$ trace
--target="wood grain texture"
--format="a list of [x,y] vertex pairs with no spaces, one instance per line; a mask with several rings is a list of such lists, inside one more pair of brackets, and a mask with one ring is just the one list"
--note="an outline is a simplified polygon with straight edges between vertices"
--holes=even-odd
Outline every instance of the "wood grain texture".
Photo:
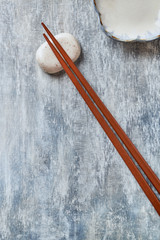
[[55,34],[62,32],[68,32],[74,35],[79,41],[82,47],[82,54],[77,64],[80,70],[92,86],[156,173],[160,178],[160,79],[159,75],[160,65],[159,55],[160,49],[159,41],[142,44],[138,43],[128,44],[119,43],[107,38],[100,28],[97,15],[94,9],[92,1],[82,0],[50,0],[46,1],[24,0],[0,0],[0,77],[0,197],[0,240],[7,240],[97,240],[160,239],[160,222],[158,216],[131,174],[96,121],[68,78],[64,73],[53,76],[43,73],[35,61],[35,54],[38,47],[44,40],[42,35],[43,31],[40,24],[43,20]]

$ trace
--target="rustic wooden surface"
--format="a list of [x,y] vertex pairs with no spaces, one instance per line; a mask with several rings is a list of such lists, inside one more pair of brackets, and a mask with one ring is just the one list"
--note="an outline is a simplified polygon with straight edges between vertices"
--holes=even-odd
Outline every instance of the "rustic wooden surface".
[[123,44],[107,38],[100,28],[97,15],[94,9],[92,1],[86,0],[19,0],[0,0],[0,95],[0,240],[7,240],[100,240],[119,240],[134,239],[160,240],[160,219],[141,189],[92,115],[68,78],[64,73],[53,76],[45,74],[38,66],[35,60],[35,54],[38,47],[44,40],[42,35],[43,30],[40,24],[42,19],[54,33],[67,32],[72,33],[79,41],[82,47],[82,54],[77,64],[79,68],[135,144],[156,173],[160,178],[160,53],[160,42],[156,41],[144,44]]

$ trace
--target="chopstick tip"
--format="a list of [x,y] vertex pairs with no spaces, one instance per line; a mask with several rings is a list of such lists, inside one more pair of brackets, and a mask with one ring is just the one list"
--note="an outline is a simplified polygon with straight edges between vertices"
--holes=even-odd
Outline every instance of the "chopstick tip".
[[45,33],[43,33],[43,35],[47,42],[49,41],[49,40]]

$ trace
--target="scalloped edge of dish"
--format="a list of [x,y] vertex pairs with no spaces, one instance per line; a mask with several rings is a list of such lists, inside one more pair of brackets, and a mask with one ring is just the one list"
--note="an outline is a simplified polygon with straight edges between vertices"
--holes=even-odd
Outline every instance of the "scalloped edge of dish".
[[98,9],[97,6],[96,0],[93,0],[94,7],[96,12],[97,12],[99,19],[100,24],[103,31],[106,35],[112,39],[116,40],[116,41],[128,43],[139,42],[141,43],[154,41],[155,40],[160,39],[160,35],[156,35],[156,36],[150,39],[131,39],[125,40],[117,37],[113,35],[112,34],[111,32],[107,31],[107,30],[104,26],[101,18],[101,14]]

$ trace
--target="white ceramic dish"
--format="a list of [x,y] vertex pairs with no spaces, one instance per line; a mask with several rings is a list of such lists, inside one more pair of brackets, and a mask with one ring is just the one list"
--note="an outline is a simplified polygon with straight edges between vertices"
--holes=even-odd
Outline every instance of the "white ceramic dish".
[[96,10],[99,14],[100,22],[103,28],[107,35],[117,40],[126,42],[130,42],[137,41],[137,42],[150,41],[160,38],[160,0],[93,0]]

